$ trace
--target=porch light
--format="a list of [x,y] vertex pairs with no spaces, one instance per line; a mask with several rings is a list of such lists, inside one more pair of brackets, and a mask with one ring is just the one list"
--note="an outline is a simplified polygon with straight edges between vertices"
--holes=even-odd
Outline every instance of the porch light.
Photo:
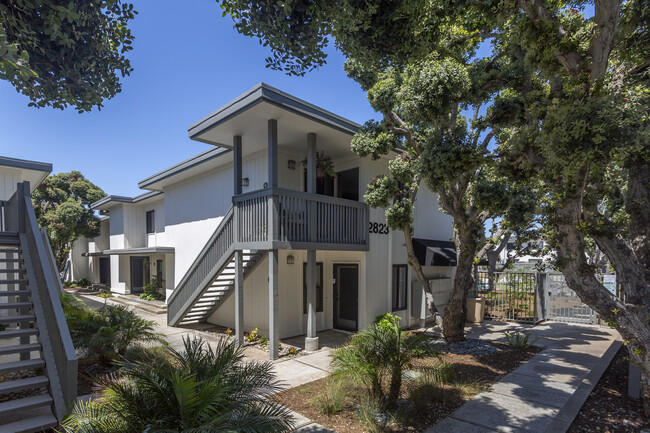
[[248,187],[249,185],[249,178],[243,178],[242,181],[242,186],[244,187]]
[[287,264],[294,264],[294,256],[292,255],[288,255],[287,258]]
[[288,169],[291,170],[295,170],[296,166],[296,161],[294,160],[288,160]]

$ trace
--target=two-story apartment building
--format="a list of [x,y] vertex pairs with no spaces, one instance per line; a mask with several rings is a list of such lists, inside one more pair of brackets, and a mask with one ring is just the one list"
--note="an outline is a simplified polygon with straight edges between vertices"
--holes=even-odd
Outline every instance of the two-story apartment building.
[[[357,330],[365,328],[379,315],[390,311],[402,317],[403,326],[419,324],[425,319],[421,290],[407,264],[403,233],[387,229],[384,209],[369,209],[362,199],[368,183],[388,171],[388,159],[373,160],[360,158],[350,148],[351,139],[360,125],[261,83],[188,128],[190,138],[215,147],[140,181],[138,186],[147,192],[135,198],[110,196],[92,205],[104,216],[101,237],[76,244],[73,255],[73,277],[108,283],[114,292],[135,294],[154,273],[164,276],[168,307],[168,323],[174,326],[203,321],[233,328],[240,339],[243,332],[256,327],[270,338],[271,358],[276,357],[277,339],[306,334],[307,350],[318,347],[317,331],[329,329]],[[423,186],[418,196],[414,226],[424,271],[435,279],[441,305],[451,288],[454,265],[451,218],[440,211],[437,196]]]

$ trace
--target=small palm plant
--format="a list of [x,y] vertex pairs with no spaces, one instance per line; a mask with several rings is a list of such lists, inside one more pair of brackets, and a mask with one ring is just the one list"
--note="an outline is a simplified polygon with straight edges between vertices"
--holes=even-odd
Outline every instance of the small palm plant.
[[[347,376],[359,381],[368,387],[372,398],[390,408],[394,407],[399,396],[404,370],[411,367],[414,360],[430,354],[426,335],[409,332],[403,332],[399,325],[400,318],[391,314],[387,314],[377,318],[377,322],[367,329],[356,334],[351,340],[349,344],[335,351],[333,357],[334,374]],[[386,393],[382,384],[387,380],[389,385]]]
[[100,398],[86,403],[78,403],[71,414],[62,425],[65,432],[91,433],[188,432],[222,432],[269,433],[291,431],[292,421],[288,410],[265,398],[278,388],[269,362],[243,362],[243,349],[234,342],[221,341],[213,348],[198,339],[184,339],[184,352],[171,349],[172,360],[160,359],[145,363],[123,363],[124,375],[111,380]]
[[113,360],[124,357],[129,346],[140,345],[144,343],[165,343],[164,337],[154,331],[155,322],[144,320],[125,306],[115,306],[105,305],[100,310],[95,310],[87,306],[80,300],[73,295],[64,292],[61,296],[61,301],[74,346],[85,352],[86,356],[95,357],[103,364],[110,364]]

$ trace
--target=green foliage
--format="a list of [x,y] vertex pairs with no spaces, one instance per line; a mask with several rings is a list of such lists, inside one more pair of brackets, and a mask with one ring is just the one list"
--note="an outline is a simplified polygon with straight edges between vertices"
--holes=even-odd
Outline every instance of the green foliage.
[[[333,369],[336,376],[348,378],[365,386],[369,392],[369,396],[383,406],[393,407],[398,397],[401,386],[403,371],[411,366],[414,359],[425,356],[429,353],[426,342],[427,338],[422,334],[402,331],[399,325],[399,318],[390,314],[378,317],[377,322],[352,337],[349,344],[333,351]],[[384,386],[384,382],[388,382],[388,391]]]
[[78,170],[67,173],[60,173],[48,176],[32,193],[32,199],[38,222],[41,227],[46,227],[59,269],[62,269],[74,240],[82,236],[92,238],[100,235],[100,222],[89,205],[107,195],[101,189],[88,180]]
[[145,300],[165,300],[165,295],[159,292],[162,287],[164,283],[164,279],[156,275],[152,279],[148,284],[144,285],[143,292],[139,297]]
[[106,305],[97,311],[89,307],[73,295],[63,292],[61,298],[63,309],[73,342],[76,348],[82,350],[86,356],[97,359],[102,363],[107,364],[117,359],[125,356],[128,347],[154,342],[165,343],[163,336],[154,332],[155,322],[144,320],[125,306],[114,306]]
[[291,431],[292,423],[288,410],[266,398],[277,389],[271,364],[267,362],[243,362],[243,349],[234,342],[221,341],[212,348],[200,339],[184,339],[184,351],[171,350],[171,359],[155,357],[148,362],[122,364],[125,371],[123,378],[110,381],[101,398],[84,403],[77,403],[72,413],[63,424],[64,431],[82,433],[139,433],[145,431],[180,431],[272,433]]
[[0,3],[0,78],[9,81],[17,90],[30,98],[30,106],[42,107],[47,106],[62,109],[70,105],[75,107],[79,112],[90,111],[93,107],[102,108],[104,99],[110,99],[121,91],[120,78],[130,74],[132,68],[125,54],[132,49],[133,37],[127,25],[136,13],[132,4],[114,0],[103,0],[91,2],[63,2],[52,0],[21,0]]
[[508,344],[517,349],[526,349],[532,347],[539,338],[540,337],[535,337],[531,339],[532,334],[528,333],[524,333],[516,332],[513,334],[506,331],[505,334]]
[[325,385],[319,393],[312,397],[311,402],[321,414],[328,415],[335,415],[341,411],[348,395],[348,388],[345,381],[339,378],[329,376],[326,381]]

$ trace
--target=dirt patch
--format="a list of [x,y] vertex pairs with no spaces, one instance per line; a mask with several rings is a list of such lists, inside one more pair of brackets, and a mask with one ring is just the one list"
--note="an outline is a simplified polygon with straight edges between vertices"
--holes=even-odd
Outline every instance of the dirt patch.
[[585,403],[568,431],[570,433],[602,432],[607,433],[639,432],[645,429],[650,429],[650,421],[644,414],[642,402],[640,399],[635,399],[627,397],[628,375],[629,365],[627,347],[622,347],[618,352]]
[[[386,432],[419,432],[440,421],[474,396],[486,389],[493,383],[531,358],[542,349],[535,347],[523,350],[515,349],[506,344],[494,342],[498,350],[491,354],[478,356],[451,354],[442,354],[441,359],[453,366],[455,381],[440,385],[440,397],[433,403],[427,406],[425,410],[417,410],[408,416],[397,416],[389,423]],[[323,415],[312,400],[327,386],[328,377],[280,393],[275,397],[278,402],[316,422],[340,433],[361,433],[367,431],[359,419],[358,406],[364,395],[362,390],[349,389],[341,411],[333,415]],[[429,364],[438,362],[436,358],[427,358],[416,361],[415,370],[421,370]],[[402,402],[407,404],[410,397],[408,383],[404,382],[401,392]]]

